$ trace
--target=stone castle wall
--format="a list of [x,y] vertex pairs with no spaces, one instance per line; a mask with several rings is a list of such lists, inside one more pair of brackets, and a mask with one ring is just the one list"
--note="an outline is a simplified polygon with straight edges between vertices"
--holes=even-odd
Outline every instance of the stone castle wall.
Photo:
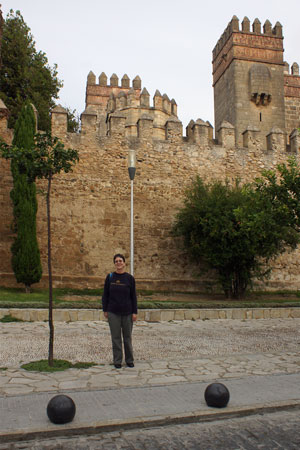
[[[171,236],[170,231],[178,207],[182,205],[184,189],[198,175],[207,180],[239,177],[244,181],[250,181],[265,168],[273,168],[280,162],[286,161],[288,156],[283,132],[276,130],[269,135],[269,149],[260,141],[255,130],[247,130],[244,134],[244,147],[235,148],[235,129],[228,123],[221,124],[218,142],[211,139],[211,126],[200,120],[189,124],[187,137],[182,137],[182,124],[177,120],[170,120],[165,127],[165,139],[154,139],[150,137],[154,130],[145,119],[140,119],[137,126],[140,131],[139,137],[126,137],[125,118],[122,122],[114,115],[110,116],[109,135],[101,137],[93,121],[83,120],[81,134],[66,133],[66,112],[59,107],[52,113],[52,132],[63,140],[67,146],[79,149],[80,161],[72,173],[58,176],[54,179],[52,194],[53,264],[55,285],[96,287],[102,284],[105,274],[112,270],[112,257],[115,252],[123,252],[128,258],[130,245],[130,185],[127,168],[128,149],[135,149],[137,156],[137,171],[134,183],[135,261],[135,274],[139,287],[175,290],[183,289],[198,290],[208,288],[214,276],[206,273],[199,279],[195,278],[195,268],[187,259],[179,242]],[[10,266],[10,246],[13,238],[10,228],[12,210],[9,195],[12,184],[7,162],[2,160],[0,168],[1,209],[0,284],[16,285]],[[276,264],[270,287],[300,288],[300,276],[297,253],[282,256]],[[44,271],[47,275],[46,252],[46,214],[45,199],[39,195],[38,232]],[[295,132],[292,141],[295,149],[299,150],[299,135]],[[48,277],[44,274],[42,285],[46,283]],[[144,120],[148,123],[146,127],[141,124]],[[39,188],[43,188],[43,183],[39,181]]]
[[[90,71],[87,79],[85,111],[81,114],[81,131],[77,134],[67,133],[67,112],[59,105],[52,112],[52,134],[58,136],[67,146],[79,150],[80,160],[72,173],[58,175],[53,179],[52,193],[53,270],[55,286],[87,287],[92,288],[102,286],[105,275],[113,269],[112,258],[117,251],[125,254],[129,267],[130,241],[130,184],[127,167],[128,150],[134,149],[137,157],[137,168],[134,184],[135,274],[139,288],[167,290],[202,290],[216,288],[215,273],[201,271],[186,258],[180,239],[172,238],[171,229],[176,213],[182,204],[185,189],[199,175],[207,181],[215,179],[233,181],[237,176],[244,182],[252,181],[264,169],[274,169],[278,163],[286,162],[291,153],[299,159],[300,141],[299,132],[295,128],[299,125],[300,95],[299,70],[294,62],[290,73],[282,58],[282,28],[278,22],[273,29],[267,20],[262,33],[257,19],[253,24],[253,32],[245,17],[240,31],[238,19],[234,17],[215,48],[213,54],[216,125],[215,134],[211,124],[200,119],[190,121],[183,136],[182,125],[178,118],[176,101],[156,90],[152,103],[148,91],[142,88],[138,75],[131,83],[126,74],[120,82],[114,73],[109,81],[103,72],[96,83],[96,76]],[[10,262],[10,247],[14,237],[11,230],[12,208],[9,194],[12,187],[9,163],[0,159],[0,285],[16,285]],[[276,260],[268,288],[285,289],[300,289],[299,251],[284,254]],[[40,287],[47,284],[47,239],[45,198],[39,194],[37,229],[44,272]],[[7,129],[8,112],[2,101],[0,105],[0,135],[9,143],[12,139],[12,130]],[[266,56],[270,59],[267,63],[269,72],[264,70],[263,60]],[[45,189],[45,182],[38,181],[38,189]],[[275,89],[281,94],[274,98]],[[270,82],[268,73],[273,74]]]
[[285,66],[284,79],[284,86],[285,108],[286,130],[287,134],[290,134],[294,128],[300,128],[300,86],[299,65],[295,62],[291,67],[291,74],[289,71],[289,67],[287,62]]

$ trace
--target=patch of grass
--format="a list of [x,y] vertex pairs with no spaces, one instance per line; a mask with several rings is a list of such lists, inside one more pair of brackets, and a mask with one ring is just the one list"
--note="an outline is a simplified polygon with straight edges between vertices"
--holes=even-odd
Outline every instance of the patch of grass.
[[[149,290],[138,290],[138,307],[141,309],[181,309],[185,308],[194,309],[205,308],[209,309],[216,308],[244,308],[279,307],[300,307],[300,291],[256,291],[247,293],[244,299],[238,300],[226,299],[222,293],[188,292],[157,292]],[[101,296],[104,289],[53,289],[53,307],[63,309],[101,309]],[[48,290],[35,289],[27,295],[22,288],[0,288],[0,308],[48,308]]]
[[0,367],[0,371],[4,371],[8,369],[5,367]]
[[35,361],[22,365],[21,368],[30,371],[46,372],[50,372],[63,371],[72,368],[85,369],[93,366],[97,364],[93,362],[79,362],[74,364],[66,360],[61,360],[53,359],[53,366],[49,366],[48,360],[43,360]]
[[67,295],[78,296],[85,296],[98,297],[102,296],[103,290],[103,288],[99,289],[73,289],[69,288],[61,289],[63,288],[58,288],[54,290],[55,294],[56,297],[59,298]]
[[10,315],[7,315],[0,319],[1,324],[2,323],[19,322],[23,322],[23,320],[21,319],[16,318]]
[[[91,309],[100,307],[100,301],[103,290],[101,289],[85,289],[81,290],[77,289],[53,289],[53,308],[89,308]],[[48,308],[49,302],[49,297],[48,290],[37,289],[32,291],[31,293],[25,293],[24,289],[18,288],[0,288],[0,308]],[[72,300],[66,300],[67,296],[72,297]]]

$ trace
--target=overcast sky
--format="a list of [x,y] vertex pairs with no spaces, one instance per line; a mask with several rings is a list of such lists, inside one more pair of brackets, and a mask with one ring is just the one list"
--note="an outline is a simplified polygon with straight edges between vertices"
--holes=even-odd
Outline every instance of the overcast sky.
[[246,0],[209,1],[193,0],[81,0],[2,0],[2,8],[4,19],[10,8],[20,10],[36,41],[36,48],[45,52],[51,65],[57,63],[59,77],[64,83],[58,103],[76,110],[80,114],[85,108],[85,91],[87,75],[91,69],[97,77],[104,71],[109,78],[115,72],[120,80],[125,73],[132,79],[138,74],[142,81],[142,87],[146,87],[152,99],[156,89],[177,101],[179,118],[185,127],[191,119],[209,120],[214,126],[212,75],[212,50],[234,14],[241,22],[246,15],[252,24],[256,16],[263,25],[268,18],[274,27],[277,20],[283,25],[285,59],[291,66],[294,61],[300,64],[300,11],[299,0]]

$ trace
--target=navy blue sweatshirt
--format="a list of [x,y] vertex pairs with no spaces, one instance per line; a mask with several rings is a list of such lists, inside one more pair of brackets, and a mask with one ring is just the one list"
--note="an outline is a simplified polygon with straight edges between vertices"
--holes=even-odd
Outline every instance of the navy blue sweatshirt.
[[115,314],[122,315],[137,314],[137,300],[135,284],[135,280],[133,276],[126,272],[121,274],[114,272],[112,274],[108,274],[106,278],[104,286],[104,290],[102,298],[102,307],[104,312],[111,312]]

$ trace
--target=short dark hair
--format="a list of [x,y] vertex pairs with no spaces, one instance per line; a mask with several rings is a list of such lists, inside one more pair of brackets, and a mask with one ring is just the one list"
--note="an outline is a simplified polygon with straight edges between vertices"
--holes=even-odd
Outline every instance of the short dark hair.
[[125,258],[122,254],[118,253],[119,254],[115,254],[113,258],[113,262],[115,263],[115,259],[118,257],[121,258],[124,262],[125,264]]

